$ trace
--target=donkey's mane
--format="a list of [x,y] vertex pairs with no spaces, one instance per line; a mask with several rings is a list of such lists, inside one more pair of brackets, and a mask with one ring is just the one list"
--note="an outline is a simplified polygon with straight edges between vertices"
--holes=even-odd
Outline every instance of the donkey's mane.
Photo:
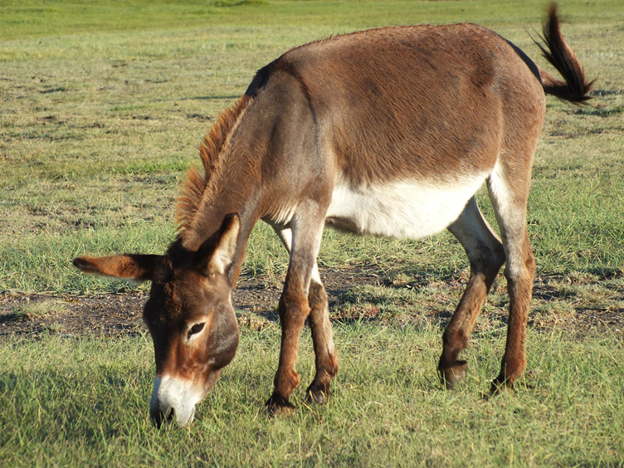
[[222,148],[225,146],[228,136],[237,122],[239,116],[251,100],[250,96],[244,95],[229,108],[221,112],[208,135],[204,137],[199,149],[199,154],[204,168],[203,175],[198,167],[191,167],[184,182],[181,187],[175,210],[175,217],[180,237],[191,228],[192,223],[196,216],[209,184],[211,176],[223,163],[223,158],[220,158]]

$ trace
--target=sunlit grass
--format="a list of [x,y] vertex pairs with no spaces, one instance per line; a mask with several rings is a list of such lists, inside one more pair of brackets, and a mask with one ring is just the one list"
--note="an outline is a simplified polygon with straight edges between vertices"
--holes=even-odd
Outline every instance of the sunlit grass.
[[[498,368],[504,345],[504,311],[508,300],[503,279],[495,284],[469,350],[470,374],[458,392],[441,391],[435,377],[442,323],[430,321],[431,311],[448,314],[454,309],[469,269],[464,252],[449,233],[419,241],[360,238],[327,230],[319,257],[320,270],[362,267],[381,278],[381,285],[362,285],[343,293],[333,313],[353,320],[334,324],[342,365],[329,406],[308,408],[300,401],[313,372],[310,341],[306,330],[299,368],[303,382],[292,398],[300,408],[292,419],[268,419],[263,410],[278,360],[279,330],[272,321],[261,331],[244,330],[238,356],[198,412],[192,429],[156,431],[147,420],[147,405],[154,371],[150,337],[107,339],[95,337],[72,338],[44,335],[41,339],[6,337],[0,344],[0,466],[293,466],[624,466],[622,340],[619,332],[573,336],[560,326],[580,312],[623,310],[624,293],[624,100],[624,3],[614,0],[572,1],[560,4],[566,39],[584,63],[589,77],[598,77],[594,107],[576,108],[549,98],[546,122],[536,156],[529,208],[529,230],[538,266],[528,346],[529,365],[515,397],[482,398]],[[0,20],[0,291],[90,293],[128,290],[127,283],[83,276],[70,265],[74,255],[128,252],[162,253],[175,235],[173,203],[187,167],[197,163],[197,146],[218,113],[243,93],[256,70],[293,46],[333,34],[392,24],[473,21],[496,29],[544,66],[528,34],[540,28],[544,4],[540,1],[387,2],[375,1],[158,2],[100,1],[50,2],[2,1]],[[268,226],[258,224],[248,247],[242,274],[280,283],[288,263],[284,248]],[[49,312],[54,304],[10,310],[18,321]],[[479,205],[494,225],[491,207],[482,192]],[[377,308],[373,323],[356,319]]]
[[[255,70],[292,46],[336,32],[399,22],[443,22],[471,20],[492,26],[527,49],[530,56],[541,62],[525,28],[540,27],[542,5],[538,2],[273,2],[224,8],[208,4],[152,3],[146,8],[123,2],[40,4],[36,2],[4,3],[4,22],[30,15],[13,40],[1,42],[0,51],[4,61],[0,88],[5,97],[0,118],[0,212],[0,289],[31,291],[118,290],[117,283],[82,278],[68,266],[73,254],[125,251],[162,252],[175,234],[173,207],[178,186],[190,164],[197,164],[197,146],[218,113],[243,93]],[[624,266],[624,198],[624,150],[621,95],[624,54],[621,28],[611,27],[624,17],[624,7],[604,1],[596,7],[580,2],[561,5],[566,37],[583,61],[590,77],[598,77],[596,107],[580,109],[549,99],[547,120],[535,162],[533,189],[529,204],[529,227],[540,274],[586,271],[614,275]],[[467,267],[463,251],[449,234],[417,242],[352,237],[328,231],[320,255],[320,265],[372,264],[383,270],[429,272],[446,276]],[[268,229],[260,228],[253,234],[243,274],[283,275],[286,257]],[[193,29],[186,21],[204,7],[204,28]],[[58,23],[37,21],[37,8],[58,16]],[[99,25],[86,31],[69,28],[78,20]],[[490,204],[482,193],[480,205],[492,221]],[[100,15],[105,11],[118,18],[115,28]],[[156,20],[170,14],[169,28]],[[132,18],[122,13],[127,9],[141,13]],[[382,10],[387,14],[374,19],[374,12]]]
[[120,466],[200,466],[206,463],[224,466],[310,465],[441,466],[449,465],[524,466],[617,465],[624,462],[624,394],[624,376],[619,365],[624,356],[621,339],[608,335],[574,342],[562,334],[532,334],[529,342],[530,356],[527,376],[518,384],[517,393],[490,399],[483,397],[496,370],[505,339],[501,329],[480,334],[469,351],[470,376],[458,391],[444,392],[434,377],[440,335],[437,328],[357,324],[335,326],[342,366],[327,407],[305,406],[301,400],[306,383],[314,377],[309,334],[304,332],[300,366],[302,384],[292,397],[299,409],[292,418],[268,418],[262,406],[269,394],[278,351],[279,331],[274,324],[260,332],[245,329],[237,357],[224,373],[217,387],[198,408],[195,422],[189,430],[172,429],[157,431],[149,422],[147,407],[153,376],[152,346],[147,337],[108,340],[91,337],[65,339],[48,335],[39,341],[11,339],[0,344],[0,425],[0,460],[9,465]]

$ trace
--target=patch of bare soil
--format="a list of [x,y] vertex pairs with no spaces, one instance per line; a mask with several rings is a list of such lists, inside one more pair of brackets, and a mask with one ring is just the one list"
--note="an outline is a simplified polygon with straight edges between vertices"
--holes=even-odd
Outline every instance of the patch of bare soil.
[[[68,295],[4,293],[0,294],[0,337],[12,334],[27,334],[36,336],[43,333],[54,333],[70,335],[79,335],[96,333],[108,336],[146,334],[147,329],[142,320],[142,312],[148,293],[141,290],[118,294],[104,294],[85,296]],[[277,307],[282,285],[262,278],[240,279],[233,295],[233,303],[238,313],[242,327],[261,328],[272,322],[278,322]],[[375,284],[379,281],[377,275],[359,270],[326,270],[324,276],[324,283],[332,304],[346,290],[358,284]]]
[[[142,321],[142,309],[148,294],[143,291],[126,293],[85,296],[41,294],[31,295],[4,293],[0,296],[0,336],[17,335],[35,336],[51,333],[73,336],[96,334],[107,336],[134,335],[147,333],[147,329]],[[581,335],[609,330],[620,335],[624,329],[624,300],[610,302],[609,307],[575,307],[573,303],[563,310],[550,310],[548,304],[559,299],[559,290],[553,287],[551,282],[537,279],[534,289],[534,302],[528,325],[536,329],[548,329],[561,328]],[[351,307],[344,307],[350,295],[348,291],[357,286],[397,287],[392,280],[376,274],[374,270],[354,269],[324,269],[321,274],[329,297],[332,320],[347,322],[354,320],[376,320],[379,310],[374,304],[355,310]],[[233,295],[233,301],[242,328],[260,329],[278,322],[277,307],[282,283],[264,278],[241,278]],[[448,300],[449,292],[462,290],[466,283],[465,279],[450,278],[427,285],[446,291],[437,299]],[[443,327],[450,318],[451,314],[437,311],[433,305],[425,314],[425,319]],[[490,313],[489,321],[506,322],[506,314],[504,305]],[[423,287],[420,282],[405,287]]]

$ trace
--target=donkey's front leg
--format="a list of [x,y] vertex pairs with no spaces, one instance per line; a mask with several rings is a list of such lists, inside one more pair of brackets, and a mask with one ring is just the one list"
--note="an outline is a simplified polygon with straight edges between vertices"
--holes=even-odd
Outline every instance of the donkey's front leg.
[[338,371],[338,356],[333,343],[332,329],[329,317],[328,298],[320,279],[317,265],[315,264],[308,296],[310,308],[310,323],[316,362],[316,373],[313,381],[308,388],[306,394],[307,400],[318,403],[325,403],[329,392],[330,383]]
[[[329,392],[330,383],[337,373],[338,369],[338,356],[333,343],[332,329],[329,317],[328,299],[319,274],[317,263],[315,261],[308,293],[308,301],[310,308],[310,325],[315,355],[316,372],[314,380],[309,386],[306,392],[306,400],[317,403],[325,403]],[[274,226],[275,231],[290,254],[292,250],[292,232],[289,228],[283,229]]]
[[274,392],[266,404],[270,412],[290,412],[295,408],[289,401],[289,397],[298,384],[300,379],[295,369],[296,364],[300,333],[310,312],[308,297],[311,279],[320,243],[324,222],[324,217],[299,216],[291,221],[292,241],[290,261],[283,292],[279,304],[279,314],[282,334],[279,364],[274,381]]
[[299,343],[300,334],[310,310],[307,299],[307,295],[305,291],[303,278],[289,268],[284,288],[278,308],[282,331],[280,355],[278,368],[274,380],[274,390],[272,395],[266,403],[268,410],[272,413],[288,413],[295,409],[289,401],[289,397],[300,381],[300,378],[295,368]]

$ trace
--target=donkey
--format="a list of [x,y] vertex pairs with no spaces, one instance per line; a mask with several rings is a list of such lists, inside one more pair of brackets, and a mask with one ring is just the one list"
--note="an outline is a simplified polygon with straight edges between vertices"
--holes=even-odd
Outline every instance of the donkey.
[[[363,31],[313,42],[291,50],[258,71],[242,98],[221,114],[199,149],[204,172],[191,168],[176,207],[178,234],[163,256],[130,254],[100,257],[77,257],[73,264],[84,272],[153,282],[143,315],[154,343],[156,372],[149,412],[156,426],[175,419],[180,426],[192,422],[196,405],[216,383],[221,369],[233,360],[240,336],[231,299],[252,228],[261,219],[271,225],[291,255],[278,310],[281,327],[281,350],[272,393],[266,404],[270,413],[293,411],[289,397],[301,379],[295,369],[300,333],[309,318],[317,370],[305,396],[312,402],[324,403],[338,368],[327,299],[316,261],[325,224],[353,233],[416,239],[448,229],[465,249],[471,270],[468,285],[444,333],[438,369],[443,385],[452,389],[464,378],[468,362],[458,358],[468,341],[487,293],[504,263],[510,301],[507,340],[500,371],[492,384],[492,393],[512,387],[526,366],[525,335],[535,264],[526,229],[526,209],[533,157],[545,114],[545,92],[574,103],[586,102],[593,82],[587,82],[581,65],[562,38],[555,5],[551,6],[539,49],[565,80],[560,80],[535,65],[519,48],[492,31],[473,24],[391,27]],[[496,216],[500,239],[483,217],[474,196],[485,181]]]

